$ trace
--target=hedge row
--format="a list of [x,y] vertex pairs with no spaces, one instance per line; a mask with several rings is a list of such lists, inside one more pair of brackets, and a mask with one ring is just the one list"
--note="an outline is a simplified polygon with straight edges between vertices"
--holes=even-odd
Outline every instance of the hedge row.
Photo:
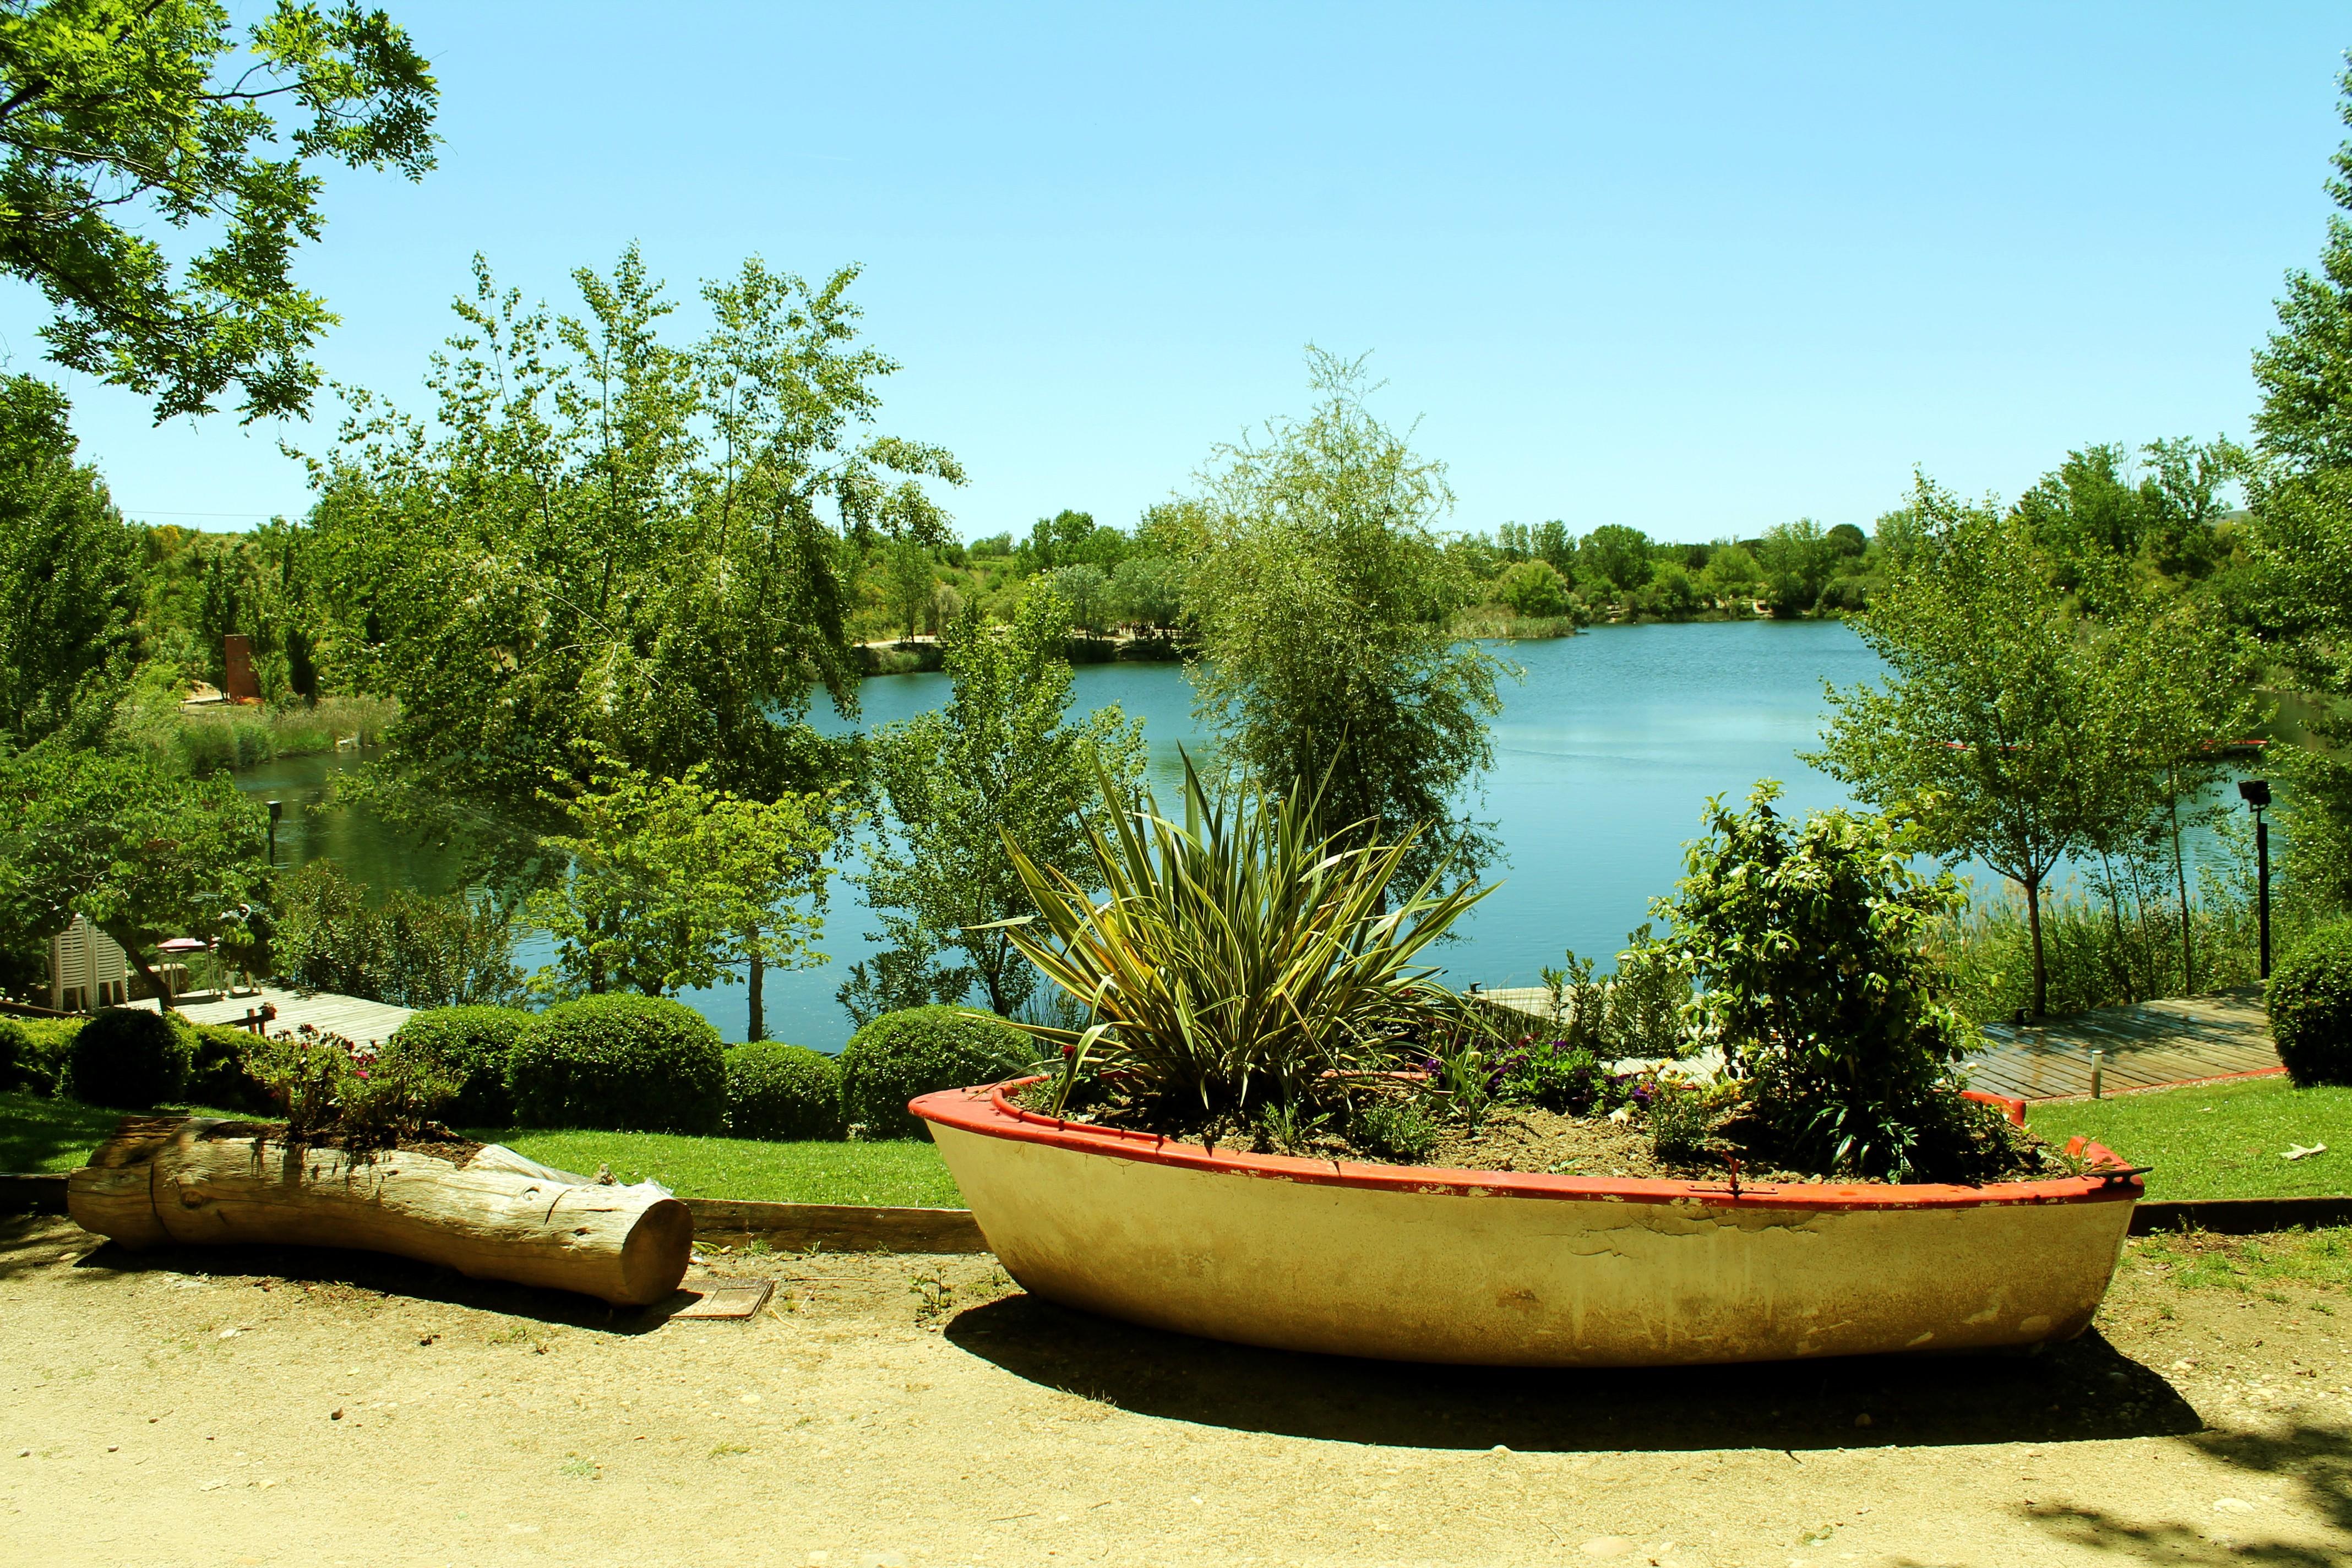
[[[907,1100],[935,1089],[993,1081],[1021,1071],[1032,1059],[1024,1035],[999,1021],[943,1005],[887,1014],[860,1029],[838,1058],[770,1040],[727,1047],[701,1016],[674,1000],[604,994],[562,1004],[540,1014],[481,1006],[421,1010],[394,1036],[389,1048],[428,1056],[461,1086],[443,1118],[456,1125],[567,1127],[793,1140],[839,1139],[853,1125],[877,1139],[922,1136]],[[257,1115],[271,1110],[269,1093],[247,1068],[248,1033],[225,1026],[196,1027],[179,1016],[116,1007],[83,1022],[0,1018],[0,1088],[28,1088],[122,1110],[184,1102]]]

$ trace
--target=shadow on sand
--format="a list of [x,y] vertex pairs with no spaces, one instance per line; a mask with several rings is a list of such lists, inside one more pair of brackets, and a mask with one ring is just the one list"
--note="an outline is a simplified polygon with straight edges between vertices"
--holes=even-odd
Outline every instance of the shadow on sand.
[[625,1336],[649,1332],[699,1298],[683,1289],[650,1308],[615,1308],[590,1296],[467,1278],[450,1269],[365,1251],[289,1247],[157,1247],[135,1252],[96,1238],[64,1221],[49,1216],[0,1217],[0,1280],[43,1268],[70,1268],[75,1278],[94,1280],[152,1273],[247,1282],[268,1288],[281,1284],[335,1287],[360,1293],[436,1301],[545,1323]]
[[961,1312],[945,1330],[951,1343],[1029,1381],[1138,1412],[1233,1429],[1320,1439],[1424,1448],[1606,1451],[1763,1448],[1790,1451],[1843,1447],[2074,1441],[2196,1434],[2203,1424],[2167,1380],[2120,1353],[2096,1332],[2040,1352],[1924,1356],[1639,1370],[1539,1370],[1419,1365],[1258,1350],[1130,1326],[1020,1294]]

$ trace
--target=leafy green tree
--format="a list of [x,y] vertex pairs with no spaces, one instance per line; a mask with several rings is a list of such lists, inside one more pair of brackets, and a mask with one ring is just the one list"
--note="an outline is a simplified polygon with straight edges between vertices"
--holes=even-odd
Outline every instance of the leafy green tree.
[[1232,763],[1276,791],[1320,786],[1317,825],[1325,835],[1362,822],[1374,841],[1394,845],[1419,829],[1405,874],[1415,881],[1444,862],[1467,880],[1495,850],[1489,836],[1456,803],[1494,759],[1486,721],[1499,710],[1496,679],[1509,667],[1449,634],[1452,615],[1476,596],[1477,587],[1448,557],[1434,527],[1453,503],[1442,464],[1423,458],[1368,410],[1362,364],[1310,350],[1311,384],[1320,399],[1308,417],[1271,421],[1264,438],[1217,447],[1202,474],[1205,535],[1188,593],[1199,629],[1200,657],[1192,668],[1201,714],[1215,728]]
[[1532,533],[1530,546],[1534,556],[1548,563],[1567,580],[1574,581],[1577,542],[1563,521],[1552,520],[1538,525]]
[[1887,665],[1882,683],[1828,692],[1833,711],[1820,753],[1808,756],[1884,811],[1915,810],[1923,844],[1940,856],[1979,858],[2024,890],[2033,949],[2035,1013],[2047,1009],[2047,976],[2042,933],[2042,889],[2063,858],[2092,847],[2116,807],[2105,781],[2116,765],[2119,662],[2055,581],[2052,562],[2015,514],[1961,504],[1921,476],[1916,482],[1910,509],[1933,542],[1892,561],[1886,588],[1860,620],[1857,629]]
[[1091,637],[1099,637],[1109,626],[1112,604],[1109,580],[1102,568],[1088,562],[1056,568],[1047,578],[1052,593],[1066,609],[1071,624]]
[[751,973],[753,1038],[762,1036],[761,978],[766,968],[810,967],[825,960],[810,947],[821,933],[837,813],[823,795],[787,795],[772,802],[749,799],[709,786],[699,767],[679,780],[655,778],[607,761],[588,788],[563,800],[572,831],[549,838],[547,847],[571,858],[567,875],[530,896],[529,918],[555,941],[555,962],[535,980],[541,989],[563,995],[631,989],[653,996],[732,982],[738,965]]
[[1696,581],[1680,561],[1667,560],[1655,563],[1650,582],[1637,597],[1642,612],[1669,620],[1686,620],[1696,614],[1701,605],[1701,594]]
[[1520,616],[1551,617],[1567,615],[1571,607],[1569,585],[1555,568],[1543,560],[1526,560],[1508,569],[1496,584],[1496,598]]
[[74,723],[87,734],[102,727],[111,690],[125,678],[137,649],[141,567],[137,537],[121,520],[94,468],[75,462],[64,397],[30,376],[0,380],[0,745],[33,743]]
[[135,755],[112,755],[50,742],[0,760],[0,913],[15,947],[55,934],[78,913],[119,942],[150,989],[164,994],[148,954],[157,942],[173,936],[213,936],[232,921],[240,904],[258,900],[267,880],[265,811],[225,779],[192,780]]
[[[156,421],[206,411],[234,384],[246,421],[304,413],[320,377],[305,353],[335,317],[289,275],[294,252],[322,231],[315,160],[421,176],[433,164],[435,85],[425,60],[383,11],[280,0],[238,37],[226,7],[211,0],[9,0],[0,6],[0,268],[40,289],[57,313],[43,333],[58,363],[154,398]],[[152,234],[158,225],[212,237],[179,270]]]
[[332,656],[362,689],[397,698],[403,713],[388,738],[390,769],[412,789],[464,803],[484,821],[533,830],[556,824],[560,809],[542,793],[551,774],[586,784],[586,759],[600,754],[659,778],[707,765],[709,787],[765,799],[835,778],[843,757],[803,721],[817,689],[854,713],[859,679],[845,633],[856,556],[887,537],[935,545],[948,534],[922,481],[961,482],[961,470],[946,451],[871,430],[892,361],[858,340],[849,268],[814,285],[752,261],[702,290],[715,325],[702,340],[680,347],[662,337],[671,303],[633,247],[611,274],[575,273],[585,313],[557,319],[498,289],[478,260],[476,294],[457,306],[464,326],[431,374],[438,416],[426,426],[360,395],[338,447],[314,464],[313,557],[334,616]]
[[1822,526],[1810,518],[1768,529],[1756,552],[1772,614],[1777,617],[1795,617],[1815,609],[1834,569],[1837,555]]
[[1162,637],[1170,635],[1182,619],[1186,573],[1181,562],[1170,556],[1137,554],[1120,562],[1111,582],[1110,595],[1118,614],[1136,626]]
[[1735,602],[1752,600],[1763,583],[1763,572],[1753,552],[1736,542],[1722,542],[1714,547],[1699,581],[1706,593],[1727,607]]
[[919,631],[931,607],[936,580],[931,552],[917,539],[906,538],[893,542],[885,553],[885,591],[888,608],[909,639]]
[[1578,546],[1574,576],[1580,582],[1604,583],[1620,591],[1634,591],[1647,584],[1651,569],[1651,542],[1642,531],[1622,524],[1607,524],[1591,531]]
[[[1114,704],[1068,722],[1073,675],[1064,653],[1071,612],[1047,586],[1028,593],[1012,626],[999,633],[970,609],[946,633],[944,660],[954,691],[944,709],[884,728],[873,743],[873,773],[886,805],[885,834],[871,846],[860,884],[887,929],[875,937],[890,944],[881,958],[856,966],[839,998],[859,1023],[902,1006],[962,999],[976,984],[992,1012],[1010,1016],[1030,1000],[1035,975],[1000,924],[1028,909],[1007,842],[1018,843],[1034,858],[1076,872],[1084,867],[1087,825],[1105,816],[1097,770],[1129,790],[1141,772],[1140,725],[1128,721]],[[961,962],[943,969],[935,956],[948,951]]]

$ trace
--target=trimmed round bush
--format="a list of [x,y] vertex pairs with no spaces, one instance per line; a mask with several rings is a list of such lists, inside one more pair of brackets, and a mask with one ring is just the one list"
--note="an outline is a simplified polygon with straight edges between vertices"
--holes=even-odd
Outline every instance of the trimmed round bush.
[[564,1003],[535,1016],[512,1047],[508,1080],[518,1123],[524,1126],[708,1134],[718,1131],[722,1119],[726,1076],[720,1036],[698,1012],[672,999],[607,994]]
[[992,1083],[1024,1069],[1036,1058],[1027,1037],[1000,1020],[950,1005],[932,1005],[884,1014],[856,1031],[840,1058],[844,1114],[846,1122],[864,1124],[874,1138],[907,1138],[923,1136],[923,1124],[905,1109],[912,1098],[939,1089]]
[[2352,920],[2338,920],[2315,929],[2277,964],[2267,985],[2266,1001],[2274,1043],[2292,1080],[2297,1085],[2352,1084]]
[[460,1127],[502,1127],[514,1124],[514,1101],[507,1081],[513,1047],[534,1020],[532,1013],[519,1009],[483,1005],[465,1005],[419,1010],[393,1035],[391,1046],[430,1061],[459,1084],[458,1094],[441,1112],[443,1120]]
[[726,1051],[726,1131],[732,1137],[777,1141],[827,1140],[842,1136],[841,1069],[836,1058],[803,1047],[769,1040],[730,1047]]
[[142,1110],[180,1097],[187,1083],[194,1047],[193,1031],[180,1019],[141,1009],[112,1007],[99,1012],[75,1036],[69,1054],[68,1086],[72,1097],[89,1104],[121,1110]]

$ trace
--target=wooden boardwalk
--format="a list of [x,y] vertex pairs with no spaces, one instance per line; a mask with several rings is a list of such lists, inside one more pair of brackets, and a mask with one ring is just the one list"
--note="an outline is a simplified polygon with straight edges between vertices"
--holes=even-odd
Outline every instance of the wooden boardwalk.
[[[268,1026],[272,1036],[296,1031],[306,1024],[320,1031],[336,1034],[360,1044],[382,1043],[412,1016],[413,1009],[329,993],[302,993],[263,984],[255,994],[224,998],[206,993],[193,993],[175,998],[175,1008],[194,1024],[240,1024],[249,1013],[268,1004],[276,1006],[277,1015]],[[154,1011],[158,1004],[151,997],[129,1005]]]
[[[2090,1094],[2091,1050],[2102,1049],[2103,1093],[2281,1069],[2258,987],[2212,995],[2153,1001],[2050,1020],[2039,1026],[1985,1026],[1981,1031],[1987,1045],[1966,1062],[1969,1087],[2029,1101]],[[1479,999],[1544,1023],[1549,1018],[1548,994],[1540,986],[1479,992]]]
[[2215,995],[2158,1000],[2055,1019],[2039,1026],[1984,1026],[1987,1047],[1969,1060],[1970,1087],[2029,1100],[2089,1094],[2092,1049],[2102,1049],[2105,1093],[2281,1069],[2258,987],[2249,987]]

